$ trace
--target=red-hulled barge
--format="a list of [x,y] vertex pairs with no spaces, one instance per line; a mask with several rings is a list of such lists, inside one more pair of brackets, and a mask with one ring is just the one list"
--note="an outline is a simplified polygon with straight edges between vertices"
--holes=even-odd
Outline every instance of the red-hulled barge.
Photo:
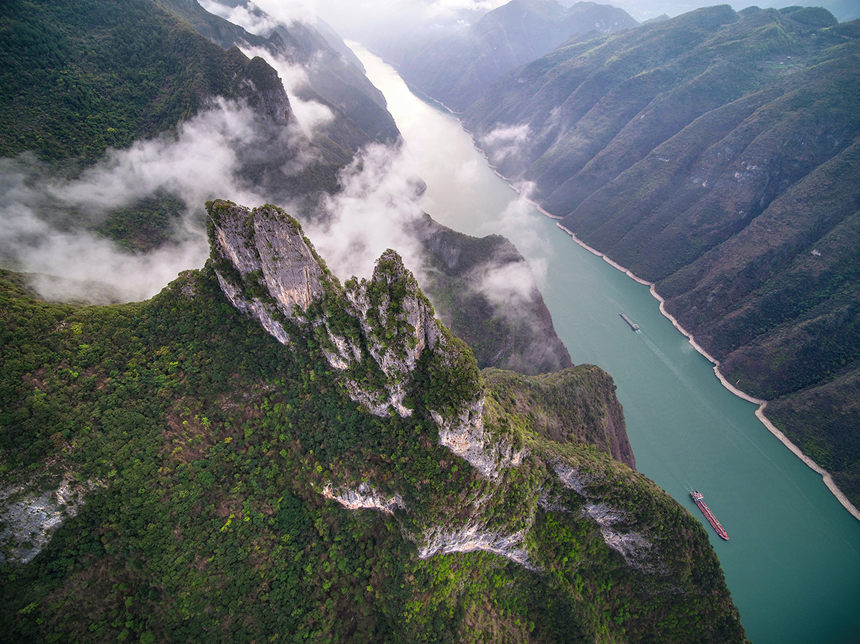
[[725,540],[729,540],[729,536],[727,532],[716,518],[713,513],[704,501],[704,495],[697,491],[691,491],[690,496],[702,512],[710,524],[721,538]]

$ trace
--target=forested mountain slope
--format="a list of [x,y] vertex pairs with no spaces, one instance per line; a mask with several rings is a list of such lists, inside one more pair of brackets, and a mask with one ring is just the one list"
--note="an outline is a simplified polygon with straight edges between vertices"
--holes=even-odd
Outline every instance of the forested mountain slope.
[[860,346],[860,218],[860,173],[857,156],[860,127],[860,28],[856,22],[839,24],[823,9],[793,7],[777,11],[752,8],[737,13],[724,6],[704,9],[621,33],[573,42],[507,76],[468,110],[464,121],[506,176],[534,182],[536,199],[578,237],[642,277],[654,281],[669,310],[719,360],[728,380],[755,396],[772,401],[768,413],[789,437],[827,469],[856,504],[860,499],[860,456],[857,377]]
[[243,639],[453,639],[741,641],[745,639],[703,527],[655,485],[605,453],[618,447],[620,417],[610,378],[590,366],[533,379],[497,371],[480,374],[470,350],[433,319],[431,308],[395,252],[382,255],[371,280],[340,282],[330,274],[295,220],[271,205],[250,211],[224,201],[209,205],[212,260],[202,272],[188,272],[148,302],[107,307],[56,306],[32,299],[16,275],[2,272],[3,354],[8,356],[0,383],[4,563],[0,567],[0,612],[9,637],[18,641],[53,639]]
[[46,161],[67,163],[76,159],[91,164],[110,147],[128,147],[135,139],[154,136],[196,113],[214,96],[251,101],[275,119],[285,119],[281,88],[275,72],[261,61],[250,61],[237,50],[225,51],[191,32],[149,0],[132,0],[120,4],[94,0],[85,0],[73,4],[31,0],[3,2],[0,19],[0,156],[11,156],[30,150]]
[[322,31],[302,22],[295,22],[286,27],[278,24],[266,36],[251,34],[243,28],[204,10],[196,0],[156,0],[161,6],[183,19],[198,33],[227,49],[234,47],[263,47],[274,55],[303,70],[307,77],[307,85],[294,88],[302,99],[320,102],[341,117],[329,130],[329,136],[345,139],[353,128],[365,134],[363,138],[385,143],[394,143],[400,136],[393,119],[387,110],[384,97],[366,78],[360,62],[333,31],[320,24]]

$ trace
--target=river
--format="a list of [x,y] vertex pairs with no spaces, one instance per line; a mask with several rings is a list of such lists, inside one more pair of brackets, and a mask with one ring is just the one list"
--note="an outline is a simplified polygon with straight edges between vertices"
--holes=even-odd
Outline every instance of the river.
[[[654,480],[705,525],[725,571],[726,579],[748,635],[754,643],[825,642],[841,643],[860,640],[860,524],[837,502],[818,476],[779,442],[754,416],[755,406],[728,392],[715,377],[711,365],[659,311],[658,304],[647,289],[580,246],[497,177],[455,118],[413,96],[394,69],[360,47],[353,45],[372,82],[383,92],[410,154],[427,185],[423,208],[444,225],[476,236],[499,232],[509,237],[534,266],[557,331],[576,363],[595,363],[609,372],[616,381],[639,471]],[[732,538],[726,543],[715,534],[687,495],[691,488],[699,489]],[[623,311],[642,327],[635,334],[618,314]]]

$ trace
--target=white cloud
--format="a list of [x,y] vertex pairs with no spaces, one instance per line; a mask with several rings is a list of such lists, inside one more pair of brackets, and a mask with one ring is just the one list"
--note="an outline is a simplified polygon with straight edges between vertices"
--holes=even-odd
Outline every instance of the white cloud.
[[[203,202],[218,196],[253,205],[265,200],[244,186],[236,174],[240,168],[239,151],[243,145],[253,145],[258,136],[254,128],[254,112],[222,100],[214,102],[212,107],[178,126],[176,135],[138,141],[126,150],[109,150],[103,160],[72,181],[46,177],[31,158],[0,159],[0,192],[3,196],[0,212],[0,257],[7,268],[34,274],[32,285],[45,298],[93,302],[132,301],[152,297],[182,270],[201,267],[209,251],[203,230]],[[126,206],[160,191],[167,191],[181,199],[187,208],[172,235],[173,241],[150,253],[132,253],[93,233],[80,230],[81,224],[95,224],[110,210]],[[78,230],[70,231],[61,222],[74,219]]]
[[327,215],[326,221],[315,221],[306,225],[308,235],[333,272],[343,279],[353,276],[370,277],[376,259],[388,248],[392,248],[401,254],[407,266],[418,276],[421,272],[423,252],[421,245],[412,232],[412,224],[424,214],[417,201],[421,185],[413,171],[413,167],[398,149],[372,143],[340,174],[341,191],[326,198],[324,204]]
[[519,154],[523,145],[527,142],[531,134],[530,126],[527,124],[500,127],[481,137],[480,141],[483,148],[485,148],[492,163],[499,164],[511,157]]
[[517,311],[517,305],[531,302],[537,291],[535,277],[528,263],[524,261],[502,263],[491,260],[474,271],[471,277],[476,280],[476,290],[484,295],[492,302],[499,306],[499,311],[503,313]]
[[279,25],[288,26],[295,22],[314,24],[317,18],[316,0],[253,0],[236,6],[232,6],[216,0],[198,0],[199,4],[206,10],[244,28],[247,32],[266,37]]
[[26,176],[20,169],[11,166],[12,160],[3,159],[0,168],[6,188],[4,202],[0,210],[3,227],[0,237],[0,254],[9,268],[31,274],[31,286],[43,297],[52,300],[98,303],[142,300],[157,293],[182,270],[202,266],[208,253],[208,247],[199,225],[196,231],[185,231],[184,240],[166,245],[151,253],[139,254],[127,252],[108,240],[87,232],[70,232],[61,230],[48,223],[30,203],[45,205],[41,197],[25,184]]
[[[254,0],[251,4],[263,11],[276,20],[287,26],[294,22],[302,22],[313,24],[317,17],[317,8],[318,2],[315,0]],[[360,5],[361,2],[354,3]]]
[[149,140],[138,140],[129,149],[108,151],[103,160],[73,181],[52,181],[45,184],[44,191],[59,203],[72,207],[81,207],[102,211],[127,205],[160,189],[176,194],[191,208],[215,196],[232,195],[240,199],[252,198],[252,194],[239,187],[235,174],[239,167],[237,148],[253,142],[258,136],[255,129],[255,113],[232,102],[216,99],[211,108],[178,125],[176,136],[164,135]]
[[240,5],[234,7],[220,3],[216,0],[198,0],[199,4],[208,12],[221,17],[255,35],[268,36],[279,23],[264,13],[253,10],[253,4],[249,3],[251,8]]
[[527,259],[533,275],[538,284],[544,284],[546,277],[550,258],[549,251],[534,224],[534,206],[528,199],[531,189],[530,184],[522,183],[515,186],[521,196],[509,204],[500,215],[493,226],[494,231],[513,241],[521,254]]
[[242,47],[242,52],[250,58],[258,56],[263,59],[273,68],[277,71],[289,99],[293,114],[306,137],[311,138],[314,132],[328,124],[334,119],[334,115],[328,107],[316,101],[301,99],[301,91],[310,88],[307,73],[301,66],[291,64],[282,57],[273,54],[264,48],[256,47]]

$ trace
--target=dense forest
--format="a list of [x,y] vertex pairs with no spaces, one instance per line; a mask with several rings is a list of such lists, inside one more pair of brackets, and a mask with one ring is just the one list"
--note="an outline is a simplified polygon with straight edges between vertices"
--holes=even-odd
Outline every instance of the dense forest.
[[[187,640],[207,634],[232,639],[286,638],[463,639],[696,639],[702,641],[742,641],[743,634],[703,526],[648,480],[609,456],[621,422],[611,380],[593,367],[578,367],[534,380],[497,371],[478,374],[471,351],[439,326],[443,340],[417,360],[406,402],[411,414],[375,414],[354,400],[341,372],[329,364],[314,315],[333,328],[346,329],[353,315],[334,276],[322,277],[325,289],[304,316],[280,319],[291,340],[284,346],[228,303],[215,272],[225,257],[220,251],[203,271],[187,271],[150,302],[102,307],[57,306],[33,298],[18,275],[2,272],[2,342],[7,359],[0,383],[4,541],[2,620],[15,640],[82,639]],[[477,396],[485,397],[485,427],[494,442],[511,440],[523,457],[489,477],[439,443],[436,410]],[[355,336],[360,345],[388,337],[395,346],[412,347],[408,328],[399,332],[411,298],[423,298],[395,256],[382,256],[372,283],[363,287],[372,301],[401,302]],[[20,520],[20,507],[52,496],[63,489],[62,526],[10,533]],[[247,301],[270,301],[258,275],[238,273]],[[301,237],[296,221],[268,210],[271,216]],[[462,546],[463,531],[484,547]],[[445,544],[461,543],[462,552],[446,551]]]

